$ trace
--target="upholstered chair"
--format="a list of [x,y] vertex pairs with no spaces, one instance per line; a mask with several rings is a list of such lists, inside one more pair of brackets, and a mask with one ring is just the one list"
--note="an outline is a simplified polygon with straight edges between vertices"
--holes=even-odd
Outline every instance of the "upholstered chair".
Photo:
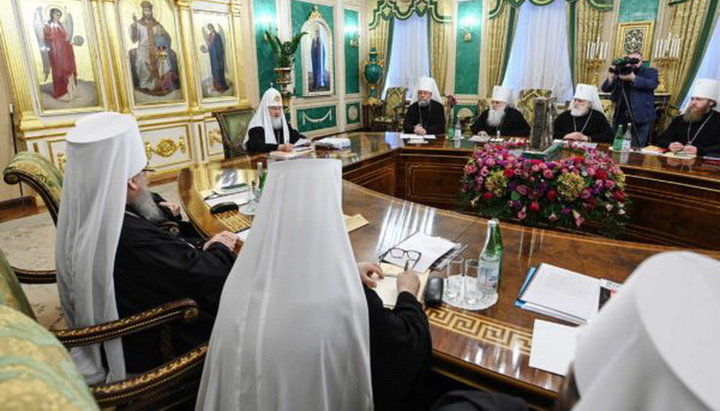
[[539,97],[548,98],[552,95],[552,90],[540,89],[526,89],[520,91],[519,97],[516,105],[519,111],[520,111],[527,122],[532,125],[534,120],[534,100]]
[[[90,390],[98,403],[102,408],[131,404],[143,404],[151,408],[159,408],[164,404],[175,403],[183,400],[192,401],[198,385],[208,344],[204,344],[176,358],[170,359],[162,366],[119,382],[91,386]],[[197,318],[199,311],[197,304],[189,299],[180,299],[119,320],[88,327],[52,331],[53,336],[37,323],[33,335],[43,336],[41,340],[51,345],[63,346],[67,349],[99,343],[179,320],[189,322]],[[3,398],[10,388],[23,381],[22,375],[15,375],[10,368],[5,370],[8,356],[26,354],[21,348],[6,348],[15,346],[2,339],[16,331],[15,321],[25,324],[35,318],[32,308],[4,254],[0,250],[0,310],[0,354],[0,404],[9,404]],[[69,399],[57,395],[57,400],[71,408],[86,409],[85,407],[73,407],[75,399],[82,398],[81,391],[68,386]],[[63,362],[68,352],[52,348],[54,361]],[[54,380],[55,376],[48,373],[46,380],[58,382],[54,389],[61,389],[64,383]],[[11,388],[20,395],[25,393],[19,388]],[[71,370],[71,362],[61,368]],[[42,371],[43,376],[51,371]],[[27,409],[20,405],[18,409]],[[74,379],[76,373],[71,371]],[[42,358],[34,354],[34,358]]]
[[250,122],[254,114],[254,110],[250,109],[245,109],[241,110],[234,110],[219,112],[213,112],[213,116],[217,119],[220,128],[224,150],[224,154],[226,159],[237,157],[247,153],[243,145],[243,141]]
[[373,127],[380,127],[394,131],[400,131],[400,128],[404,120],[407,89],[403,87],[392,87],[387,89],[386,96],[381,110],[382,115],[374,118],[373,123]]
[[[63,183],[63,172],[44,156],[33,152],[21,152],[16,154],[5,168],[3,172],[5,182],[11,185],[23,183],[32,188],[43,200],[56,226]],[[15,274],[20,278],[23,283],[52,283],[56,282],[54,270],[32,270],[14,267]]]

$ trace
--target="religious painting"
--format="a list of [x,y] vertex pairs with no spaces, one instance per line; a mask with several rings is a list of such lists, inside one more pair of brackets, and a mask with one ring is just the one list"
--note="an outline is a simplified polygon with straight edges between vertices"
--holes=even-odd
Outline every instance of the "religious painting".
[[302,38],[301,49],[303,76],[302,74],[303,86],[303,95],[312,96],[333,94],[334,89],[333,78],[333,41],[331,31],[328,24],[315,8],[301,29],[309,34]]
[[88,30],[86,9],[81,0],[57,0],[53,1],[31,0],[22,0],[20,9],[23,16],[21,20],[25,25],[25,35],[29,44],[27,48],[29,54],[36,86],[37,96],[41,111],[45,113],[56,111],[84,111],[99,109],[100,103],[95,52],[95,40]]
[[194,23],[194,30],[198,72],[200,79],[201,94],[203,99],[231,97],[235,96],[233,49],[230,36],[230,27],[228,15],[212,12],[194,11],[193,17]]
[[628,54],[632,52],[639,52],[643,55],[644,59],[649,60],[652,45],[653,25],[653,21],[643,21],[639,22],[619,23],[616,37],[615,52],[615,57],[620,57]]
[[124,0],[119,3],[121,20],[121,27],[125,33],[123,37],[134,100],[137,105],[177,102],[184,99],[181,84],[179,38],[176,21],[175,11],[170,0]]

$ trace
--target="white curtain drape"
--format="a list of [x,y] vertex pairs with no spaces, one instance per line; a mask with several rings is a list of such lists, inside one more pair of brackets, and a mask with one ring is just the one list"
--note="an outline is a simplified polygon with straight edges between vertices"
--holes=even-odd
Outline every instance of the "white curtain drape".
[[390,57],[385,87],[382,94],[383,98],[388,87],[404,87],[408,88],[407,96],[411,96],[414,91],[415,84],[419,77],[430,75],[428,31],[428,16],[419,17],[415,14],[407,20],[395,19],[394,23]]
[[[706,78],[720,80],[720,52],[718,52],[720,49],[720,21],[716,20],[714,30],[711,38],[708,44],[699,68],[693,81],[696,79]],[[683,110],[683,112],[689,101],[690,96],[686,95],[681,106]]]
[[518,20],[504,80],[502,85],[513,89],[515,98],[521,90],[533,88],[550,89],[559,102],[563,102],[572,98],[573,88],[568,47],[568,39],[565,1],[555,1],[546,6],[536,6],[529,2],[523,3],[519,10]]

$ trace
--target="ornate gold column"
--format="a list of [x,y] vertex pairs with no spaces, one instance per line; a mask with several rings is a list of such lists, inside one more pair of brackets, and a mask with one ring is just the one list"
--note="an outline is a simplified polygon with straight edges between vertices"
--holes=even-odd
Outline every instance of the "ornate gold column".
[[486,62],[487,68],[486,72],[487,90],[492,90],[492,86],[501,84],[503,72],[502,68],[505,57],[505,53],[507,42],[507,32],[509,28],[510,14],[508,5],[496,17],[486,20],[487,26],[487,53],[484,57]]
[[110,25],[105,23],[107,21],[104,16],[103,4],[103,0],[90,0],[93,16],[95,22],[102,22],[96,25],[98,50],[100,62],[100,76],[102,79],[103,87],[106,92],[105,97],[109,111],[121,111],[116,98],[118,92],[114,82],[113,70],[104,69],[112,67],[112,57],[110,51],[103,46],[110,43],[109,37]]
[[[431,16],[428,16],[429,23],[431,28],[430,50],[431,58],[431,75],[435,80],[441,93],[445,93],[445,89],[448,69],[452,66],[448,64],[449,47],[450,41],[453,36],[453,26],[451,22],[440,23],[433,21]],[[441,15],[452,15],[451,2],[447,0],[441,0],[437,3],[440,7],[439,11]]]
[[593,8],[585,0],[581,0],[576,3],[576,30],[575,49],[574,68],[576,83],[582,83],[598,85],[598,71],[602,61],[593,61],[589,62],[586,58],[586,45],[590,42],[595,41],[598,37],[602,40],[604,21],[604,13]]
[[[43,124],[40,120],[35,111],[32,100],[31,91],[34,86],[33,84],[28,84],[28,70],[25,64],[23,53],[22,41],[19,33],[16,29],[17,21],[16,23],[12,7],[9,5],[1,16],[0,33],[3,39],[3,53],[6,64],[9,83],[18,127],[22,130],[43,128]],[[6,47],[12,44],[17,45],[17,47]]]
[[100,25],[105,26],[99,30],[104,30],[108,36],[109,47],[112,52],[111,56],[113,64],[103,67],[105,72],[109,66],[113,68],[112,81],[106,85],[110,88],[114,83],[117,94],[116,108],[119,112],[126,113],[131,113],[129,96],[133,89],[128,89],[127,75],[124,69],[125,62],[124,47],[115,25],[110,22],[117,22],[119,18],[116,8],[116,0],[100,0],[103,5],[105,19],[100,21]]
[[695,55],[701,33],[705,24],[708,12],[709,0],[693,0],[669,6],[672,10],[671,25],[670,32],[674,35],[678,36],[682,38],[678,63],[674,68],[668,68],[667,77],[667,90],[671,95],[671,104],[676,105],[681,103],[681,93],[685,84],[692,72],[695,61]]
[[199,99],[197,86],[196,59],[193,45],[194,41],[192,35],[192,22],[191,5],[193,0],[175,0],[175,3],[178,8],[180,24],[180,28],[183,46],[182,50],[183,58],[183,66],[182,70],[185,74],[185,90],[189,105],[189,109],[191,113],[195,113],[200,112]]

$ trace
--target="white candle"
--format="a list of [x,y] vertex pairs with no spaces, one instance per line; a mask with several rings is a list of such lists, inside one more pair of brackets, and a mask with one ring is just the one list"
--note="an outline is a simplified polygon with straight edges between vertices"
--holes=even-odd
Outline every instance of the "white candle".
[[660,39],[656,40],[655,46],[653,52],[653,58],[657,58],[658,57],[658,53],[660,40],[658,40]]
[[586,46],[586,59],[590,60],[590,48],[591,46],[589,42],[588,42]]

